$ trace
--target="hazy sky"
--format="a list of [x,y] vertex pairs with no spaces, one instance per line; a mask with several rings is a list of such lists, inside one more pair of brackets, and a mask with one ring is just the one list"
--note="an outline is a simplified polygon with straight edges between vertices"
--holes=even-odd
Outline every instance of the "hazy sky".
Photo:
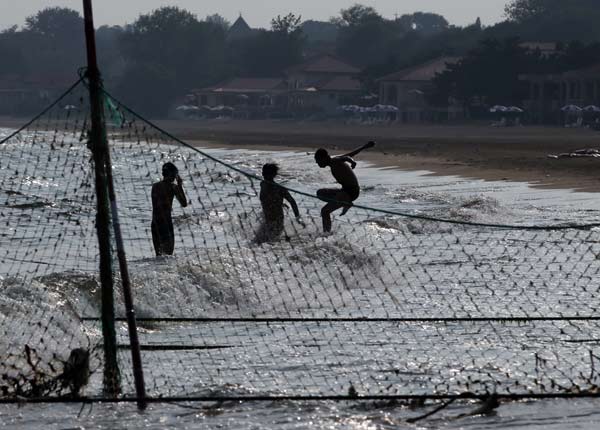
[[[190,11],[203,19],[207,14],[218,13],[231,21],[235,20],[241,12],[251,27],[268,27],[271,18],[279,14],[286,14],[290,11],[301,15],[304,20],[308,19],[325,20],[332,16],[337,15],[340,9],[349,7],[358,1],[329,0],[152,0],[93,0],[96,25],[132,23],[141,13],[147,13],[161,6],[168,5],[175,5]],[[510,0],[362,0],[357,3],[373,6],[384,16],[390,18],[396,14],[411,13],[417,11],[433,12],[441,14],[447,18],[451,24],[462,25],[472,23],[480,16],[484,25],[490,25],[502,19],[504,6]],[[44,8],[57,6],[66,7],[82,12],[82,0],[0,0],[1,7],[0,18],[0,28],[4,29],[14,24],[22,25],[26,16],[31,15]]]

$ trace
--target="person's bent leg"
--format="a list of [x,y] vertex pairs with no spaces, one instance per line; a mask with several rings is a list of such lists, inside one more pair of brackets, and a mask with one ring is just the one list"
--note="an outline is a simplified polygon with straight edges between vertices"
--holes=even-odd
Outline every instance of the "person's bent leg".
[[317,192],[317,197],[322,200],[328,202],[331,200],[335,200],[336,199],[336,195],[342,190],[339,189],[319,189]]
[[342,204],[330,202],[322,208],[321,212],[323,227],[324,232],[330,232],[332,224],[331,219],[331,213],[336,210],[343,206]]

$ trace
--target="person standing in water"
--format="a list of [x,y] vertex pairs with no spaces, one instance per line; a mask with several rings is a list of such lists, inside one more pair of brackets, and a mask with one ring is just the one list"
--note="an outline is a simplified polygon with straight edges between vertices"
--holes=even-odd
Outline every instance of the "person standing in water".
[[163,179],[152,185],[151,197],[152,199],[152,218],[151,229],[154,248],[157,256],[166,255],[172,255],[174,250],[174,230],[172,218],[172,207],[175,196],[183,208],[188,204],[182,185],[182,180],[178,173],[177,167],[172,162],[168,162],[163,165],[162,169]]
[[299,223],[303,225],[296,202],[287,189],[278,184],[274,181],[279,169],[276,163],[267,163],[263,165],[262,172],[264,180],[261,181],[260,198],[264,219],[256,236],[256,242],[261,243],[275,240],[280,236],[284,229],[284,199],[289,202],[296,218]]
[[328,203],[321,210],[323,229],[326,233],[331,231],[331,213],[338,209],[343,207],[342,216],[350,209],[353,201],[357,199],[360,193],[360,189],[357,178],[353,171],[357,163],[351,158],[365,149],[375,146],[375,142],[371,141],[366,144],[349,153],[338,156],[330,156],[328,152],[322,148],[317,150],[315,154],[315,161],[321,168],[330,167],[334,179],[343,187],[334,189],[319,189],[316,196]]

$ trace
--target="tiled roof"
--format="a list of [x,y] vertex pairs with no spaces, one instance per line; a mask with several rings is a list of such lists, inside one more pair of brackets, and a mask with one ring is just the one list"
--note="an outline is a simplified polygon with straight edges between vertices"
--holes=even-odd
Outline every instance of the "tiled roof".
[[287,86],[282,78],[234,78],[210,87],[204,88],[200,90],[193,90],[192,92],[204,91],[217,92],[217,93],[222,92],[241,93],[248,92],[259,92],[279,90],[284,90]]
[[316,85],[317,89],[324,91],[360,91],[362,87],[358,79],[355,79],[349,76],[336,76],[336,77],[323,81]]
[[286,73],[332,73],[354,75],[360,73],[360,69],[357,68],[330,54],[323,54],[311,58],[300,64],[291,67],[286,70]]
[[402,70],[380,78],[379,81],[431,81],[437,74],[447,70],[447,64],[454,64],[461,60],[461,57],[441,57],[420,65]]

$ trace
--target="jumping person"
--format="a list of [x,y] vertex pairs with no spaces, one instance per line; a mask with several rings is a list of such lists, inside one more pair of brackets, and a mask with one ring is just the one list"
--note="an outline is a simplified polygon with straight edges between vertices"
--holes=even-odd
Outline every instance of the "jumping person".
[[303,224],[296,202],[287,190],[280,185],[274,182],[276,176],[280,168],[274,163],[263,164],[262,173],[264,179],[261,183],[260,198],[264,219],[256,236],[256,242],[261,243],[275,240],[282,234],[284,227],[284,214],[283,210],[284,204],[283,199],[287,200],[290,204],[295,216],[299,223]]
[[361,147],[349,153],[338,156],[331,157],[325,149],[318,149],[315,154],[315,161],[321,168],[330,167],[332,175],[335,179],[342,187],[341,189],[318,189],[317,196],[328,203],[322,208],[321,213],[324,232],[331,232],[331,213],[338,209],[343,207],[342,216],[352,207],[352,202],[359,197],[360,189],[357,178],[353,171],[357,163],[351,158],[363,150],[374,146],[375,142],[371,141]]
[[172,219],[172,205],[175,196],[183,208],[188,204],[182,185],[182,180],[178,173],[177,167],[172,162],[168,162],[163,165],[162,169],[163,179],[152,185],[151,197],[152,199],[152,218],[151,229],[154,248],[157,256],[166,255],[172,255],[174,250],[174,231]]

